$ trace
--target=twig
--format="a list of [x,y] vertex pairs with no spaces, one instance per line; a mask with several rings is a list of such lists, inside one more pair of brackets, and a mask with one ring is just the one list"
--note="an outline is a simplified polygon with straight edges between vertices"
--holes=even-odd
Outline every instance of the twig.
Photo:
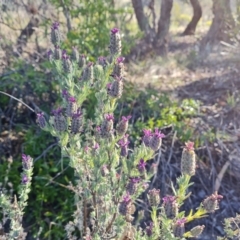
[[66,8],[64,3],[63,0],[61,0],[61,5],[63,8],[63,12],[65,17],[67,21],[67,25],[68,31],[69,33],[72,29],[70,15],[68,9]]
[[45,155],[46,155],[47,152],[52,148],[59,145],[57,144],[59,143],[54,143],[49,146],[48,147],[48,148],[43,151],[42,154],[41,154],[36,158],[34,159],[34,163],[40,159]]
[[[227,170],[232,160],[230,155],[229,158],[225,164],[223,166],[221,170],[218,174],[215,181],[214,187],[214,191],[217,191],[217,193],[219,189],[223,178],[225,173]],[[227,148],[219,138],[218,140],[218,144],[222,146],[221,147],[225,149],[229,155],[229,150]],[[237,151],[235,150],[232,152],[234,153]]]
[[21,103],[31,110],[33,112],[35,112],[30,106],[26,104],[22,101],[20,99],[16,98],[13,96],[4,92],[0,91],[0,93],[1,93],[8,96],[17,101]]
[[[160,147],[158,154],[156,163],[156,167],[158,170],[158,168],[160,161],[161,153],[161,149]],[[158,172],[158,171],[155,173],[157,174],[155,174],[151,184],[150,188],[151,190],[157,178]]]

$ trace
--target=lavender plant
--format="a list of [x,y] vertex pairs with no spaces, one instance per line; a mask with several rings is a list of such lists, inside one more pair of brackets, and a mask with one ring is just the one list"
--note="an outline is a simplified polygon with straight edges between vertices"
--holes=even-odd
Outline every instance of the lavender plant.
[[[41,127],[50,132],[59,139],[63,157],[68,157],[70,166],[74,168],[77,179],[74,190],[76,195],[76,211],[74,215],[74,221],[69,223],[66,227],[68,239],[78,239],[73,234],[76,228],[80,232],[81,238],[92,239],[181,239],[188,237],[197,237],[203,230],[205,226],[197,226],[185,234],[185,224],[195,219],[202,217],[218,208],[218,202],[221,196],[216,193],[205,199],[195,213],[191,212],[186,217],[184,212],[178,212],[184,201],[188,196],[187,189],[191,185],[190,179],[195,173],[196,162],[193,143],[187,143],[182,155],[181,166],[182,176],[177,180],[178,189],[173,188],[174,196],[164,196],[161,201],[159,189],[150,189],[148,193],[152,223],[144,230],[132,224],[134,219],[133,215],[136,208],[134,204],[141,193],[146,190],[153,173],[146,171],[147,161],[153,158],[155,152],[160,149],[164,136],[159,129],[151,130],[145,129],[143,134],[142,141],[131,150],[129,148],[129,136],[127,132],[130,116],[124,116],[117,124],[114,118],[114,111],[117,105],[117,101],[122,95],[124,80],[124,59],[121,55],[121,38],[119,29],[115,28],[110,31],[109,57],[99,57],[97,64],[87,63],[85,56],[79,54],[76,48],[73,48],[71,61],[65,50],[60,51],[60,35],[59,25],[55,23],[52,28],[51,39],[55,50],[50,51],[49,56],[57,71],[57,77],[63,92],[63,102],[61,107],[54,111],[48,123],[44,120],[43,115],[39,115],[38,120]],[[82,106],[91,91],[94,91],[97,102],[94,119],[86,119],[84,110]],[[57,48],[58,54],[51,55]]]
[[3,215],[3,216],[5,220],[2,224],[2,227],[6,221],[6,220],[10,219],[10,231],[2,236],[1,237],[2,240],[12,240],[16,239],[23,240],[25,239],[27,234],[24,230],[22,226],[22,221],[24,213],[24,210],[27,205],[28,197],[28,195],[31,189],[31,183],[33,171],[33,159],[29,156],[28,156],[24,154],[22,156],[22,161],[23,171],[21,177],[21,183],[19,191],[19,194],[18,198],[15,194],[13,202],[11,201],[10,196],[8,196],[2,191],[1,190],[0,197],[0,209],[2,209]]
[[[47,119],[44,113],[37,113],[37,121],[41,129],[49,132],[59,140],[59,145],[61,149],[62,159],[67,158],[75,173],[75,181],[71,187],[75,194],[75,203],[76,209],[73,215],[73,220],[65,226],[66,234],[66,239],[116,239],[120,240],[127,239],[155,240],[160,239],[166,239],[171,240],[197,237],[204,231],[204,226],[197,226],[185,233],[185,225],[195,219],[201,218],[218,209],[218,203],[222,196],[215,193],[205,199],[195,212],[191,211],[187,214],[179,209],[190,195],[187,191],[191,184],[190,179],[195,173],[196,162],[193,142],[188,142],[183,150],[181,162],[181,170],[182,174],[177,180],[177,188],[172,184],[173,195],[161,196],[160,189],[149,189],[149,183],[155,172],[147,170],[147,162],[153,158],[155,154],[161,147],[164,134],[158,129],[144,129],[142,139],[131,148],[129,147],[131,138],[128,134],[128,127],[131,116],[122,116],[121,120],[117,122],[114,116],[114,112],[117,106],[117,101],[122,95],[125,75],[124,70],[124,59],[121,55],[121,37],[119,29],[113,28],[110,33],[109,56],[105,57],[99,57],[96,63],[88,62],[86,56],[79,54],[77,48],[73,47],[71,56],[62,48],[61,43],[63,37],[60,32],[59,23],[54,23],[51,32],[51,40],[53,47],[48,53],[49,59],[53,65],[53,69],[62,91],[62,104],[52,111],[51,117]],[[144,214],[138,220],[134,222],[134,214],[137,208],[136,201],[144,191],[147,191],[148,199],[147,205],[151,216],[151,221],[144,229],[141,224],[144,218]],[[32,166],[23,161],[24,173],[22,177],[22,185],[26,188],[21,191],[19,206],[22,212],[27,200],[26,194],[29,190],[31,176]],[[97,100],[94,118],[89,120],[86,116],[86,112],[83,106],[93,91]],[[15,229],[20,228],[15,226],[15,220],[9,209],[8,215],[11,220],[12,239],[16,239]],[[4,194],[0,198],[1,208],[10,209],[11,204]]]

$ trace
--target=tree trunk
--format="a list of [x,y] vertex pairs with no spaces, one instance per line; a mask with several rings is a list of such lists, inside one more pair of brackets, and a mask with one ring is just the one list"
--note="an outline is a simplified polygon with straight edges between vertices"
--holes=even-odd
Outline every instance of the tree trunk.
[[240,0],[236,0],[237,16],[237,19],[239,23],[240,21]]
[[132,3],[137,20],[138,24],[139,27],[141,31],[145,32],[145,35],[147,35],[150,27],[149,24],[148,20],[144,13],[143,8],[142,0],[132,0]]
[[168,37],[170,25],[171,13],[172,8],[173,4],[173,0],[162,0],[161,5],[160,14],[160,18],[158,22],[158,29],[154,43],[155,47],[159,48],[161,56],[162,55],[167,55],[168,49]]
[[22,53],[22,47],[26,45],[28,41],[35,31],[35,30],[39,25],[39,18],[34,16],[32,16],[29,22],[25,28],[21,31],[20,35],[17,40],[18,49],[19,53]]
[[204,51],[207,45],[210,49],[211,49],[213,45],[217,45],[220,41],[229,42],[231,37],[229,33],[229,29],[230,30],[235,26],[235,22],[231,12],[230,4],[230,0],[213,0],[213,5],[212,9],[214,17],[212,23],[208,32],[204,38],[202,40],[200,44],[200,51]]
[[192,4],[193,12],[193,16],[190,22],[182,34],[183,35],[194,35],[196,30],[197,25],[202,16],[202,10],[201,6],[199,2],[199,0],[190,0],[191,6]]

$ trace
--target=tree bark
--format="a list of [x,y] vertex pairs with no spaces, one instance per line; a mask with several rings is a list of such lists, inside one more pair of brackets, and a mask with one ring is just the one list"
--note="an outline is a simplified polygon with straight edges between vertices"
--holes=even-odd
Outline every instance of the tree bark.
[[190,0],[191,6],[192,4],[193,12],[193,16],[190,22],[187,26],[183,33],[181,34],[184,35],[194,35],[196,30],[197,25],[202,16],[202,10],[201,6],[199,2],[199,0]]
[[162,55],[167,55],[168,49],[168,37],[170,25],[171,16],[171,12],[173,4],[173,0],[162,0],[161,5],[160,14],[160,18],[158,22],[158,29],[154,43],[155,47],[159,47],[160,53]]
[[208,32],[204,38],[202,40],[200,44],[200,51],[204,51],[202,50],[207,46],[211,49],[213,45],[217,45],[220,41],[229,42],[231,37],[229,33],[229,29],[230,30],[235,26],[235,22],[231,12],[230,4],[230,0],[213,0],[213,5],[212,9],[214,17],[212,23]]
[[18,50],[21,54],[22,52],[22,47],[26,45],[29,39],[33,34],[35,31],[35,30],[39,25],[39,18],[34,16],[32,16],[29,22],[25,28],[21,31],[20,35],[17,40]]
[[236,0],[237,16],[237,19],[240,23],[240,0]]
[[139,27],[141,31],[145,32],[145,35],[147,35],[150,27],[149,24],[148,20],[144,13],[143,8],[142,0],[132,0],[132,3],[137,20],[138,24]]

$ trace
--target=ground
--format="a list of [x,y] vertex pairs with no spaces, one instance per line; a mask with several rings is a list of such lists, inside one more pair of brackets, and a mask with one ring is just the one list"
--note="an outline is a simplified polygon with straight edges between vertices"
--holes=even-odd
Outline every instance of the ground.
[[[213,142],[206,138],[204,144],[196,149],[198,160],[198,168],[196,176],[193,179],[195,183],[194,188],[191,189],[193,193],[191,198],[186,204],[186,210],[190,207],[196,208],[205,196],[209,195],[216,190],[224,197],[220,204],[220,208],[215,215],[211,215],[207,219],[199,220],[199,224],[206,224],[205,236],[200,239],[215,239],[215,234],[223,234],[223,229],[222,222],[225,217],[233,216],[240,208],[240,194],[239,190],[240,174],[240,133],[239,120],[240,100],[239,96],[240,84],[240,58],[237,53],[238,49],[223,54],[226,49],[222,47],[217,48],[214,52],[208,55],[199,57],[198,49],[199,37],[191,36],[183,37],[178,33],[172,35],[170,39],[169,54],[167,59],[163,59],[152,52],[148,52],[136,60],[135,56],[130,56],[127,66],[127,79],[136,84],[142,89],[149,85],[159,90],[159,93],[166,92],[174,99],[182,100],[180,99],[190,98],[201,101],[200,108],[198,114],[187,123],[195,128],[195,134],[206,134],[210,132],[214,134]],[[178,174],[181,151],[177,138],[171,138],[171,144],[164,144],[160,169],[162,174],[159,178],[163,183],[156,186],[167,184],[160,187],[165,189],[169,187],[169,180]],[[0,137],[0,151],[6,151],[7,146],[10,146],[10,151],[20,152],[19,138],[20,140],[22,135],[12,135],[7,131],[2,131]],[[2,115],[2,125],[8,122],[10,127],[13,122]],[[9,106],[7,111],[11,111],[11,102],[9,102]]]
[[[239,186],[240,174],[240,143],[239,139],[240,135],[239,123],[240,111],[239,95],[240,85],[240,71],[239,73],[240,61],[236,53],[238,49],[231,51],[221,45],[212,53],[204,57],[200,58],[201,53],[196,52],[199,41],[196,37],[192,36],[181,37],[179,33],[171,37],[172,42],[170,42],[168,59],[162,59],[152,54],[147,54],[147,58],[143,58],[141,63],[129,63],[128,69],[131,81],[137,84],[142,88],[150,85],[161,92],[167,92],[175,99],[181,100],[187,98],[191,98],[200,101],[201,104],[198,115],[190,120],[189,124],[196,129],[196,134],[200,135],[209,132],[214,132],[214,140],[210,141],[206,139],[205,143],[196,150],[198,157],[198,168],[195,185],[193,192],[194,196],[190,204],[196,207],[196,203],[206,194],[210,194],[209,190],[214,191],[218,191],[224,198],[220,205],[220,209],[216,215],[200,222],[208,225],[208,230],[201,239],[215,239],[216,232],[219,234],[223,233],[222,224],[223,217],[229,216],[233,216],[240,206],[239,202],[240,198]],[[163,161],[168,159],[168,155],[173,151],[165,151],[166,156]],[[174,155],[179,159],[179,153],[177,150]],[[175,168],[180,167],[177,162]],[[172,144],[172,148],[176,148]]]

